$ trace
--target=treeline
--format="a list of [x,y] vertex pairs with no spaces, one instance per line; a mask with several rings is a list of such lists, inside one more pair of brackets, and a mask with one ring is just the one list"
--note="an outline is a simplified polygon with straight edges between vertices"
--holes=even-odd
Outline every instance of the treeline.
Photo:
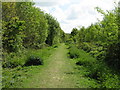
[[77,47],[81,48],[89,53],[95,57],[99,60],[103,60],[108,63],[109,66],[112,67],[113,67],[118,70],[120,69],[120,61],[118,55],[119,57],[120,50],[120,46],[119,48],[120,41],[118,37],[120,34],[120,33],[118,33],[120,29],[120,20],[119,16],[120,11],[118,7],[117,6],[114,10],[110,11],[106,11],[108,12],[106,14],[104,11],[97,7],[98,8],[96,8],[98,12],[102,14],[104,16],[103,20],[98,22],[94,24],[92,24],[86,28],[84,27],[79,28],[81,29],[73,28],[73,29],[70,36],[72,38],[68,40],[68,42],[71,41],[72,41],[72,42],[77,44]]
[[[69,54],[70,58],[75,59],[76,63],[76,65],[83,66],[86,72],[85,77],[88,77],[95,80],[100,86],[96,87],[94,86],[92,87],[108,88],[119,88],[120,82],[120,60],[119,56],[120,50],[120,9],[119,5],[117,6],[116,6],[114,10],[109,11],[105,12],[99,8],[97,7],[96,6],[96,10],[104,16],[103,20],[91,25],[86,28],[85,27],[77,28],[73,28],[72,33],[67,35],[68,38],[66,42],[69,46]],[[93,56],[95,58],[91,58],[89,55]],[[87,54],[85,53],[86,51],[87,53]],[[86,55],[89,54],[88,56]],[[83,50],[85,51],[82,51]]]
[[[39,8],[35,7],[33,2],[3,2],[2,5],[2,30],[3,38],[2,36],[3,44],[3,59],[6,59],[7,55],[9,55],[12,53],[18,53],[16,54],[22,53],[26,49],[40,49],[46,46],[51,46],[58,43],[63,42],[64,42],[65,35],[64,31],[60,28],[60,24],[59,23],[54,17],[49,14],[45,13]],[[7,62],[7,60],[2,61],[5,62],[3,61]]]
[[5,2],[3,3],[2,4],[2,12],[3,35],[3,47],[4,51],[11,52],[18,52],[23,48],[41,48],[41,46],[45,44],[52,45],[63,41],[62,37],[64,37],[64,33],[60,27],[59,23],[58,22],[54,17],[49,14],[44,13],[41,9],[34,7],[34,3],[30,2]]
[[64,41],[60,38],[63,37],[64,37],[64,33],[60,27],[59,23],[58,22],[54,17],[49,14],[44,13],[43,11],[38,8],[34,7],[34,3],[30,2],[5,2],[3,3],[2,4],[2,12],[3,34],[3,47],[5,51],[10,52],[18,52],[23,48],[41,48],[41,45],[46,44],[50,45],[54,45],[55,44]]

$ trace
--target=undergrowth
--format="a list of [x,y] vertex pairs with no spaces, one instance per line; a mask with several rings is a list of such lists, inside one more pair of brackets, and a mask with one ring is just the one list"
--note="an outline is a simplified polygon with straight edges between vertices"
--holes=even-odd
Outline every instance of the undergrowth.
[[14,68],[19,66],[23,66],[22,67],[27,65],[28,62],[34,60],[32,58],[36,59],[40,59],[38,61],[38,65],[43,64],[43,60],[50,54],[49,51],[54,47],[49,47],[47,48],[41,49],[35,50],[37,49],[26,49],[24,50],[20,53],[8,53],[10,54],[4,53],[3,56],[4,54],[3,59],[3,63],[2,64],[3,68]]
[[2,76],[2,88],[23,88],[24,86],[23,87],[23,82],[24,82],[29,78],[30,78],[35,74],[36,74],[38,70],[39,70],[44,66],[35,66],[23,67],[19,66],[17,67],[12,69],[8,68],[3,69]]
[[[118,75],[112,70],[108,67],[106,63],[99,59],[98,60],[94,57],[89,54],[91,53],[87,53],[81,49],[79,49],[74,45],[70,45],[68,49],[69,49],[69,54],[70,58],[74,59],[76,63],[76,66],[77,64],[79,68],[79,66],[83,66],[83,67],[87,73],[84,73],[84,76],[92,79],[96,80],[96,81],[100,86],[98,87],[105,88],[120,88],[120,76]],[[76,53],[78,57],[70,57],[72,56],[76,56]],[[93,88],[95,87],[93,86],[92,86]]]
[[[54,50],[53,48],[55,47],[48,47],[43,49],[38,50],[34,50],[30,49],[32,50],[28,49],[30,50],[25,50],[24,53],[18,54],[20,55],[15,54],[11,54],[6,57],[7,60],[3,62],[2,80],[2,88],[15,88],[22,87],[22,82],[26,80],[28,78],[29,78],[36,73],[37,69],[42,69],[40,68],[44,66],[43,62],[45,62],[45,61],[51,54]],[[34,65],[33,63],[36,58],[38,59],[37,61],[41,60],[41,63],[39,62],[41,64],[38,66],[32,66]],[[29,65],[27,62],[30,60],[31,62],[32,60],[30,59],[34,59],[32,63],[32,64]]]

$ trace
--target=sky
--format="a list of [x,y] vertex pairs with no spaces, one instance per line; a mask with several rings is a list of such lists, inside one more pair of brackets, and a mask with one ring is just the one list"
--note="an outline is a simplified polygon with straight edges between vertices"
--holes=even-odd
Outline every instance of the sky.
[[49,13],[59,21],[57,22],[59,22],[62,29],[65,33],[69,33],[73,30],[72,29],[76,27],[76,28],[80,28],[82,26],[87,27],[93,23],[93,24],[99,20],[101,21],[103,18],[103,17],[100,13],[99,14],[95,8],[96,7],[100,7],[102,10],[107,11],[105,10],[110,10],[114,9],[115,5],[114,1],[115,2],[117,2],[120,0],[34,0],[35,4],[35,6],[39,8],[45,12],[45,13]]

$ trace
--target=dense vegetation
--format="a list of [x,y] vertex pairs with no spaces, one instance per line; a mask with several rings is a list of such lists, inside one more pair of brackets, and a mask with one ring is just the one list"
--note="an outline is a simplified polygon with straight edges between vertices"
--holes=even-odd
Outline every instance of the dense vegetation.
[[[45,61],[43,60],[46,59],[48,57],[53,50],[55,46],[53,45],[60,43],[60,42],[64,42],[65,34],[63,30],[61,30],[59,23],[54,17],[49,14],[45,13],[41,10],[40,9],[35,7],[33,2],[3,2],[2,5],[2,25],[3,31],[2,29],[3,38],[2,36],[3,44],[3,65],[2,63],[3,69],[3,75],[2,86],[7,88],[10,87],[14,87],[22,83],[24,77],[24,79],[31,76],[27,75],[29,74],[25,74],[29,69],[30,71],[30,67],[27,68],[26,66],[37,65],[43,65]],[[53,46],[53,48],[49,47],[48,49],[48,46]]]
[[71,38],[73,39],[74,43],[76,43],[77,47],[82,49],[89,53],[95,57],[99,60],[101,61],[103,60],[107,63],[108,63],[110,67],[114,67],[115,69],[119,70],[120,66],[119,68],[120,62],[118,57],[119,49],[119,45],[118,47],[119,43],[118,36],[119,36],[118,34],[119,26],[118,28],[120,21],[118,21],[118,14],[119,16],[118,12],[119,10],[116,6],[115,10],[109,11],[107,13],[103,12],[100,8],[97,8],[97,11],[104,15],[104,17],[102,21],[100,22],[94,23],[96,24],[91,24],[89,27],[85,28],[83,27],[79,29],[81,30],[76,30],[78,29],[74,28],[71,33]]
[[[120,81],[119,83],[120,77],[120,62],[119,58],[120,48],[120,41],[118,37],[119,37],[120,23],[119,16],[120,11],[118,7],[111,11],[107,11],[107,13],[104,12],[104,11],[97,7],[96,10],[104,16],[103,20],[89,26],[90,27],[84,28],[86,27],[81,27],[80,29],[74,28],[73,29],[70,35],[71,39],[69,39],[67,40],[67,44],[69,44],[70,52],[69,51],[70,58],[74,58],[76,60],[76,64],[85,66],[88,70],[87,76],[96,80],[100,83],[102,88],[104,87],[109,88],[119,88]],[[97,59],[95,60],[93,59],[84,55],[84,51],[83,53],[80,52],[83,52],[78,49],[81,49],[85,51],[95,58]],[[69,41],[73,41],[71,42],[75,45],[70,45]]]
[[[42,58],[43,61],[42,64],[46,63],[48,61],[44,61],[50,56],[54,50],[54,47],[47,47],[47,48],[35,50],[31,49],[33,50],[27,50],[21,57],[21,58],[17,56],[14,56],[14,58],[8,58],[10,59],[12,64],[16,64],[17,61],[18,65],[18,66],[14,68],[8,67],[10,68],[3,68],[2,76],[3,74],[2,81],[2,87],[5,88],[23,88],[23,82],[24,82],[29,78],[30,78],[34,75],[38,73],[40,69],[41,70],[43,67],[43,65],[39,65],[39,67],[35,65],[33,65],[34,63],[33,61],[32,64],[28,63],[25,64],[27,65],[22,66],[26,60],[26,63],[29,59],[29,58],[33,59],[32,58],[34,59],[34,57],[41,58]],[[36,63],[39,64],[41,63]]]
[[83,77],[87,77],[91,79],[89,80],[94,80],[98,83],[97,87],[96,85],[91,86],[91,87],[96,88],[119,88],[120,81],[118,80],[120,80],[119,76],[120,78],[119,72],[112,68],[112,69],[103,61],[99,60],[96,58],[95,58],[88,53],[83,50],[82,50],[78,48],[74,45],[70,45],[69,48],[69,57],[73,59],[74,61],[75,59],[75,63],[78,67],[76,68],[81,71],[80,72],[85,76]]
[[[46,46],[51,46],[53,45],[64,41],[64,37],[65,33],[61,30],[60,26],[57,20],[49,14],[44,13],[43,11],[38,8],[34,7],[34,3],[30,2],[5,2],[3,3],[2,4],[3,8],[2,9],[3,13],[2,15],[3,21],[2,19],[3,27],[3,38],[2,36],[3,42],[3,52],[4,54],[3,59],[4,57],[3,66],[6,67],[10,67],[8,66],[15,67],[19,65],[19,64],[17,60],[16,59],[16,63],[17,65],[10,63],[13,61],[9,59],[7,59],[10,57],[12,58],[17,55],[23,54],[23,51],[24,53],[26,49],[40,49]],[[24,62],[23,65],[25,64]],[[8,56],[8,58],[6,57]]]
[[[2,63],[3,71],[3,87],[13,87],[16,82],[20,80],[21,74],[19,74],[17,70],[24,70],[22,72],[23,74],[26,69],[25,65],[26,66],[37,65],[43,65],[44,63],[44,59],[49,56],[52,50],[58,46],[55,45],[61,43],[65,42],[69,47],[69,54],[70,58],[74,59],[76,64],[76,65],[85,67],[84,68],[86,73],[85,76],[97,80],[95,81],[101,85],[98,87],[107,88],[120,88],[120,62],[119,58],[120,48],[120,7],[116,6],[114,10],[105,12],[99,8],[97,7],[96,6],[96,10],[104,16],[103,20],[91,25],[86,28],[84,27],[79,28],[81,29],[73,28],[71,34],[66,34],[61,28],[59,23],[54,17],[49,14],[45,13],[40,9],[35,7],[33,2],[3,2],[2,5],[2,31],[3,37],[2,35],[3,47],[3,65]],[[14,78],[14,82],[10,80]],[[10,71],[15,72],[13,73],[9,73]],[[9,75],[12,77],[7,77],[7,75]],[[14,70],[15,66],[16,67],[18,68]],[[17,77],[15,73],[18,73]]]

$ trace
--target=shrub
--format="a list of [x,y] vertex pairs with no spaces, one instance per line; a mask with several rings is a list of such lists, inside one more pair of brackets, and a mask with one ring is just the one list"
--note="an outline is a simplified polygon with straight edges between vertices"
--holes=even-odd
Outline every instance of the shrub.
[[40,49],[45,48],[49,46],[48,44],[42,43],[43,44],[38,44],[31,46],[31,48],[36,49]]
[[43,61],[40,57],[33,55],[29,57],[25,64],[25,66],[38,65],[43,65]]
[[[92,78],[90,79],[95,79],[101,86],[101,88],[119,88],[120,83],[119,79],[120,81],[119,74],[115,72],[117,71],[118,71],[120,67],[119,68],[120,64],[120,60],[118,58],[120,49],[119,48],[119,44],[113,44],[108,47],[105,46],[107,46],[105,42],[105,45],[103,44],[96,43],[98,44],[92,43],[81,43],[80,48],[86,51],[86,52],[82,51],[79,53],[82,58],[78,58],[76,59],[76,63],[77,65],[81,65],[84,66],[84,67],[88,73],[85,74],[85,76]],[[86,53],[87,51],[90,55],[86,55],[88,54]],[[110,68],[107,66],[110,66],[111,68]],[[112,68],[114,71],[110,69]],[[106,62],[103,61],[105,60]],[[106,63],[107,61],[107,65]],[[94,57],[91,57],[92,56]],[[116,69],[116,71],[115,70]]]
[[[20,66],[25,66],[27,62],[28,63],[30,61],[35,60],[35,62],[38,61],[39,64],[43,64],[43,60],[47,58],[51,53],[53,50],[52,51],[53,47],[47,47],[47,48],[35,50],[36,49],[26,49],[22,51],[22,53],[17,54],[19,53],[12,53],[10,54],[6,53],[2,55],[4,55],[3,58],[2,67],[5,68],[14,68]],[[38,58],[40,60],[37,60]]]
[[79,49],[78,48],[74,46],[70,46],[70,48],[69,52],[70,58],[73,58],[71,59],[76,58],[80,57],[79,54]]
[[53,48],[58,48],[58,46],[56,45],[54,45]]
[[72,38],[69,38],[68,41],[67,39],[65,44],[68,45],[69,45],[74,42]]
[[109,65],[109,67],[116,69],[118,71],[120,71],[120,58],[119,60],[120,56],[119,58],[120,50],[120,43],[116,43],[118,44],[113,44],[108,47],[105,59],[104,58],[105,62]]
[[83,42],[85,43],[81,43],[79,46],[80,48],[87,52],[90,52],[92,48],[90,47],[92,47],[90,43]]
[[25,62],[25,61],[27,58],[24,54],[20,55],[19,53],[19,55],[14,53],[9,53],[11,54],[6,54],[4,58],[3,59],[4,61],[2,63],[2,67],[5,68],[14,68],[18,66],[23,66]]
[[120,88],[120,83],[118,75],[108,74],[105,75],[105,81],[104,79],[103,86],[106,88]]

